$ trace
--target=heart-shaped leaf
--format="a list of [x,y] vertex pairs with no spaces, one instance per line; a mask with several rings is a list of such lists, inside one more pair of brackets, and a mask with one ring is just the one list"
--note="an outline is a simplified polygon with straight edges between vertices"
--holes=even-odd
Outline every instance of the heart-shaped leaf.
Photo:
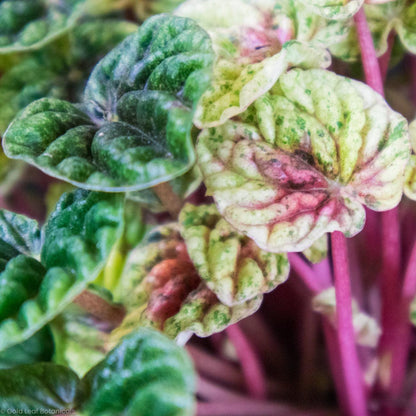
[[289,263],[285,254],[268,253],[258,248],[252,240],[237,232],[222,218],[214,205],[194,206],[188,203],[180,213],[179,220],[183,228],[182,233],[190,257],[199,275],[204,281],[210,290],[212,290],[221,302],[228,306],[233,306],[247,301],[272,290],[287,279],[289,272]]
[[69,369],[65,367],[50,363],[25,364],[11,369],[0,370],[0,413],[13,412],[21,412],[29,414],[38,413],[44,413],[54,411],[58,413],[74,409],[75,401],[79,380],[76,374]]
[[[356,341],[358,345],[365,346],[373,348],[377,346],[381,333],[381,328],[375,319],[366,313],[361,311],[357,303],[354,299],[352,302],[352,321],[354,329]],[[314,297],[312,301],[312,306],[315,311],[320,313],[326,317],[334,325],[336,325],[336,301],[335,288],[332,287],[325,290]]]
[[406,119],[388,107],[383,98],[366,85],[322,70],[306,70],[294,69],[283,75],[271,92],[258,100],[243,116],[247,124],[230,122],[220,127],[202,130],[197,147],[199,164],[209,193],[213,195],[220,213],[239,231],[249,235],[262,249],[275,252],[304,250],[325,233],[340,230],[348,236],[354,235],[362,229],[365,219],[363,204],[374,210],[382,211],[393,208],[401,200],[404,178],[404,170],[409,157],[409,145]]
[[131,191],[144,189],[174,178],[188,171],[195,161],[195,157],[191,135],[193,107],[208,84],[213,54],[209,37],[198,25],[189,19],[160,15],[148,20],[138,31],[127,38],[97,65],[86,86],[82,110],[77,106],[55,99],[45,99],[32,103],[15,119],[6,132],[3,143],[6,154],[10,157],[22,159],[38,167],[47,173],[85,189],[112,191]]
[[[95,193],[79,190],[62,196],[55,211],[49,219],[44,229],[44,242],[41,255],[42,264],[33,258],[21,254],[9,260],[0,277],[11,290],[2,292],[0,334],[0,351],[26,340],[62,311],[65,307],[95,279],[102,270],[113,247],[120,237],[123,226],[123,199],[120,195]],[[16,297],[16,288],[18,284],[21,293]]]
[[132,416],[136,415],[157,416],[190,416],[194,414],[194,403],[195,381],[192,363],[184,350],[158,332],[147,329],[141,329],[125,337],[118,346],[109,353],[107,357],[86,374],[81,383],[82,398],[81,403],[81,414],[92,415],[121,415]]
[[172,224],[160,227],[149,234],[144,242],[131,252],[128,258],[118,287],[115,292],[115,299],[122,302],[126,305],[128,313],[120,328],[114,331],[112,338],[116,340],[139,326],[149,326],[161,329],[170,336],[185,339],[193,332],[200,336],[207,336],[220,331],[241,319],[255,312],[261,304],[262,296],[256,296],[252,293],[243,293],[250,299],[229,307],[221,302],[213,291],[209,289],[198,273],[189,257],[185,243],[180,234],[178,225]]

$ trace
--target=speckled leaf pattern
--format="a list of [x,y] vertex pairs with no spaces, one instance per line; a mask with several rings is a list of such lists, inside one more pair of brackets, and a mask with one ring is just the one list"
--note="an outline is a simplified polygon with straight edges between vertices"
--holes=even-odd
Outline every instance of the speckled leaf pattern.
[[376,211],[388,210],[397,205],[402,196],[405,168],[410,154],[406,119],[388,107],[383,98],[364,84],[318,69],[305,70],[295,69],[283,75],[271,92],[258,100],[243,116],[246,123],[228,122],[221,127],[202,130],[197,148],[199,162],[209,194],[213,195],[219,211],[236,229],[254,239],[258,246],[268,251],[302,251],[325,233],[340,230],[348,236],[354,235],[362,229],[365,219],[364,205]]
[[413,200],[416,200],[416,154],[415,156],[416,150],[416,120],[409,124],[409,132],[411,144],[413,152],[410,158],[408,165],[406,169],[406,174],[404,191],[407,197]]
[[128,258],[118,287],[115,292],[115,300],[125,303],[128,313],[120,328],[113,332],[113,339],[118,339],[125,334],[130,332],[139,326],[155,327],[162,330],[170,336],[180,339],[194,332],[199,336],[207,336],[215,332],[219,332],[229,325],[255,312],[261,304],[261,295],[247,301],[231,307],[224,304],[218,299],[214,292],[210,290],[198,274],[188,254],[185,243],[180,234],[180,227],[177,223],[159,227],[149,234],[144,242],[131,252]]
[[289,263],[285,254],[277,254],[265,252],[257,247],[254,241],[237,232],[223,219],[214,205],[195,206],[188,203],[182,210],[179,217],[179,221],[182,227],[182,234],[190,257],[199,275],[218,298],[220,302],[230,307],[247,301],[272,290],[287,279],[289,272]]
[[84,377],[81,383],[82,396],[80,409],[82,415],[119,415],[134,416],[138,415],[149,416],[190,416],[194,414],[194,397],[196,384],[192,362],[184,350],[157,331],[142,328],[125,337],[107,356]]
[[[366,313],[360,310],[358,303],[353,298],[352,305],[352,320],[357,344],[359,345],[373,348],[377,346],[381,333],[381,329],[375,319]],[[332,287],[325,290],[314,297],[312,301],[312,306],[315,311],[320,313],[326,317],[333,325],[336,325],[336,301],[335,288]]]
[[148,20],[138,31],[127,38],[107,55],[95,68],[86,86],[83,106],[77,106],[55,99],[42,99],[31,104],[15,119],[6,132],[3,143],[7,156],[22,159],[38,167],[51,175],[86,189],[110,191],[128,191],[141,190],[182,175],[196,162],[191,134],[193,107],[208,84],[213,54],[209,36],[191,20],[167,15],[159,15]]
[[309,8],[314,12],[318,14],[327,19],[335,19],[333,20],[347,19],[351,18],[360,8],[363,4],[365,0],[300,0],[301,3],[303,3],[304,7]]
[[[206,29],[212,38],[217,57],[212,86],[203,96],[198,105],[194,119],[195,124],[200,128],[216,126],[242,112],[254,101],[270,89],[282,73],[294,66],[305,68],[328,67],[331,62],[330,56],[323,48],[342,39],[347,33],[346,24],[333,21],[328,21],[316,15],[306,12],[304,7],[299,12],[293,1],[287,0],[280,2],[252,0],[233,0],[225,2],[218,0],[187,0],[175,12],[176,14],[194,19]],[[289,38],[297,40],[288,42]]]
[[[185,174],[170,181],[169,184],[175,194],[182,200],[186,198],[196,190],[200,185],[202,181],[202,175],[196,164],[191,170],[185,173]],[[144,207],[152,212],[157,213],[166,212],[166,208],[153,190],[150,188],[142,191],[131,192],[127,194],[127,198],[140,203]]]
[[40,0],[3,0],[0,4],[0,54],[25,51],[33,49],[37,49],[41,47],[67,32],[77,21],[77,20],[83,13],[83,8],[85,0],[60,0],[47,2]]
[[23,255],[19,255],[8,262],[1,278],[14,283],[18,277],[25,288],[17,298],[14,290],[9,293],[2,292],[4,308],[3,306],[0,327],[0,351],[26,340],[62,311],[86,286],[96,278],[103,268],[111,249],[120,237],[123,226],[123,198],[115,194],[98,194],[80,190],[64,195],[60,200],[56,209],[49,219],[44,229],[44,242],[41,254],[41,264],[33,258]]
[[38,413],[55,411],[57,415],[61,411],[70,410],[74,408],[78,384],[79,380],[75,373],[68,368],[50,363],[37,363],[24,365],[11,369],[0,370],[0,412],[5,414],[8,412]]

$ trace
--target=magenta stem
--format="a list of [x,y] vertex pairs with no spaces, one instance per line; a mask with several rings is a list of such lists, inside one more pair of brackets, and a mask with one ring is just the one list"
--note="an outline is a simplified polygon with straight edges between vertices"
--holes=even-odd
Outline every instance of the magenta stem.
[[327,288],[325,281],[321,282],[317,275],[311,267],[296,253],[288,253],[288,257],[292,268],[301,279],[306,286],[314,295],[317,294],[326,288]]
[[332,252],[334,271],[334,276],[336,299],[336,305],[337,343],[339,348],[340,360],[340,364],[344,378],[344,382],[347,405],[347,414],[351,416],[364,416],[367,414],[364,382],[356,348],[354,332],[352,320],[352,299],[348,263],[346,239],[342,232],[336,231],[331,234]]
[[238,355],[248,391],[253,398],[260,399],[265,399],[267,396],[267,389],[264,374],[260,360],[257,354],[245,335],[238,325],[235,324],[228,327],[226,330],[227,335],[234,346]]
[[387,49],[385,53],[379,58],[379,64],[381,75],[383,82],[386,78],[389,64],[393,47],[395,38],[395,32],[391,31],[388,36],[387,43]]
[[363,7],[354,15],[354,19],[357,31],[361,52],[363,67],[367,84],[380,94],[384,96],[384,91],[382,78],[370,30],[366,18]]

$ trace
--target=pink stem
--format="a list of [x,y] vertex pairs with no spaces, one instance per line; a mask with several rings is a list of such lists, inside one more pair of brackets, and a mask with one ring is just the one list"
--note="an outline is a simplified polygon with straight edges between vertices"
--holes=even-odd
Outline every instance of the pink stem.
[[[399,295],[400,261],[401,250],[400,243],[400,229],[398,208],[395,209],[382,213],[382,278],[381,286],[382,308],[382,323],[383,331],[380,343],[380,349],[381,355],[386,357],[390,356],[392,361],[390,377],[387,377],[387,383],[386,387],[390,388],[392,393],[396,393],[401,387],[404,376],[403,366],[394,364],[396,358],[393,352],[403,347],[394,345],[402,342],[397,335],[397,320],[399,312],[397,305],[397,299]],[[380,94],[384,96],[383,82],[372,39],[365,15],[364,10],[362,9],[354,16],[360,45],[363,65],[367,84]]]
[[265,399],[267,396],[267,390],[263,370],[259,358],[243,332],[236,323],[230,326],[225,330],[235,348],[240,361],[240,362],[245,379],[247,388],[251,396],[258,399]]
[[325,283],[321,282],[318,278],[314,271],[298,254],[294,253],[288,253],[288,257],[292,268],[302,280],[303,282],[312,293],[312,294],[316,294],[320,292],[326,288]]
[[380,94],[384,96],[384,91],[382,78],[379,65],[374,47],[373,41],[363,7],[354,15],[354,19],[358,35],[361,52],[363,65],[367,84]]
[[352,301],[350,281],[348,266],[347,247],[345,235],[338,231],[334,231],[331,236],[336,298],[336,306],[337,339],[340,356],[340,364],[343,373],[347,404],[347,413],[351,416],[363,416],[367,414],[364,382],[356,348],[354,332],[352,321]]
[[380,70],[383,82],[386,78],[389,64],[393,47],[395,38],[395,32],[391,31],[389,34],[387,41],[387,49],[385,53],[378,59],[379,63]]

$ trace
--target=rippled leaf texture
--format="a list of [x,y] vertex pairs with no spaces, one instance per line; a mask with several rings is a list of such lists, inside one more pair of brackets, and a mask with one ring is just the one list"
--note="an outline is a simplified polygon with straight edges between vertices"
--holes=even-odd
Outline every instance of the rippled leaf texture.
[[250,300],[231,307],[220,302],[214,293],[207,286],[198,274],[190,259],[184,242],[180,234],[178,225],[173,224],[157,228],[148,235],[145,241],[130,253],[118,287],[115,293],[115,300],[123,302],[126,306],[128,313],[120,328],[113,332],[113,339],[118,339],[125,334],[140,326],[149,326],[161,329],[171,337],[185,338],[193,332],[200,336],[207,336],[220,331],[226,327],[255,312],[261,303],[261,295]]
[[111,351],[104,360],[87,373],[81,383],[84,399],[81,405],[81,413],[91,415],[162,416],[190,416],[194,414],[195,377],[191,361],[184,350],[158,332],[147,329],[141,329],[125,337],[118,346]]
[[[366,313],[361,311],[357,302],[353,299],[352,304],[352,318],[356,341],[360,346],[376,347],[381,334],[381,329],[376,320]],[[336,301],[335,288],[332,287],[325,290],[314,297],[312,301],[313,310],[322,314],[334,325],[336,325]]]
[[348,19],[352,17],[360,8],[363,4],[365,0],[300,0],[301,3],[303,3],[304,7],[308,8],[325,18],[330,19]]
[[83,109],[57,99],[43,99],[29,105],[14,121],[5,134],[4,147],[8,156],[23,159],[50,174],[80,187],[94,190],[117,191],[131,191],[144,189],[184,174],[194,164],[195,158],[191,134],[193,106],[207,86],[213,55],[209,36],[191,20],[167,15],[159,15],[148,20],[138,31],[127,38],[96,65],[85,89]]
[[0,133],[4,132],[11,121],[19,111],[35,100],[45,97],[52,97],[76,101],[80,99],[87,80],[95,64],[108,52],[128,35],[137,29],[136,25],[128,22],[110,19],[80,23],[69,33],[69,47],[54,47],[34,53],[14,66],[0,78]]
[[[386,52],[387,48],[389,34],[393,32],[397,33],[402,44],[407,51],[416,54],[416,4],[410,0],[397,0],[388,2],[384,4],[365,4],[364,8],[376,51],[378,56],[382,55]],[[353,61],[358,59],[360,55],[359,45],[355,27],[351,26],[347,37],[338,44],[331,46],[331,53],[340,58],[347,61]]]
[[56,411],[56,415],[61,411],[74,409],[75,398],[79,381],[77,376],[69,369],[65,367],[50,363],[39,363],[35,364],[22,365],[12,369],[0,370],[0,413],[13,412],[21,412],[29,414],[32,412],[42,413],[40,412]]
[[[202,181],[202,176],[198,167],[196,165],[195,167],[183,175],[170,181],[169,184],[173,192],[182,200],[186,198],[196,190],[200,185]],[[157,213],[166,212],[166,206],[164,206],[162,202],[153,190],[150,188],[142,191],[130,192],[127,197],[132,200],[139,202],[142,206],[151,211]]]
[[[9,260],[1,276],[10,286],[19,283],[22,288],[20,295],[16,297],[16,290],[2,293],[2,301],[0,331],[0,351],[26,340],[63,310],[87,285],[95,279],[104,267],[106,260],[114,245],[119,240],[123,225],[123,200],[121,196],[113,194],[99,194],[80,190],[63,195],[56,209],[49,219],[43,231],[44,239],[41,255],[42,264],[33,258],[21,254]],[[9,253],[5,249],[2,253]]]
[[[206,29],[212,38],[217,57],[217,61],[214,67],[213,85],[203,96],[197,108],[194,121],[199,128],[219,125],[242,112],[254,101],[270,89],[282,73],[292,66],[307,68],[316,67],[326,68],[330,63],[330,56],[321,48],[340,40],[346,33],[345,25],[337,22],[329,22],[312,13],[298,12],[293,1],[284,1],[275,4],[269,1],[235,0],[224,2],[220,0],[188,0],[174,12],[179,15],[193,18]],[[294,41],[283,43],[292,38],[301,42]]]
[[383,98],[366,85],[322,70],[306,70],[294,69],[281,77],[271,93],[260,98],[245,116],[246,124],[229,122],[220,127],[202,130],[197,148],[199,162],[209,194],[213,195],[219,211],[236,229],[254,239],[260,248],[275,252],[304,250],[325,233],[339,229],[348,236],[354,235],[362,229],[365,219],[364,205],[378,211],[391,209],[401,200],[405,169],[409,156],[409,145],[406,119],[388,107]]
[[405,187],[404,190],[407,197],[413,200],[416,200],[416,154],[415,156],[416,150],[416,119],[409,126],[409,133],[413,152],[410,158],[406,171]]
[[233,306],[247,301],[272,290],[287,279],[289,272],[289,263],[285,254],[268,253],[258,248],[252,240],[237,232],[223,219],[214,205],[195,206],[187,203],[180,214],[179,221],[183,227],[182,234],[190,257],[199,275],[204,281],[210,290],[212,290],[221,302],[228,306]]
[[0,4],[0,55],[5,53],[26,51],[33,49],[37,49],[41,47],[67,32],[76,22],[78,18],[82,15],[84,0],[60,0],[47,2],[40,0],[3,0]]
[[95,326],[92,318],[76,305],[71,305],[51,323],[55,345],[54,362],[69,367],[81,377],[105,357],[105,352],[103,347],[108,337],[106,333],[101,331]]
[[9,348],[7,350],[0,352],[0,369],[5,369],[14,367],[23,364],[30,364],[38,362],[44,362],[51,361],[54,351],[54,341],[49,327],[44,327],[30,338],[22,343]]

